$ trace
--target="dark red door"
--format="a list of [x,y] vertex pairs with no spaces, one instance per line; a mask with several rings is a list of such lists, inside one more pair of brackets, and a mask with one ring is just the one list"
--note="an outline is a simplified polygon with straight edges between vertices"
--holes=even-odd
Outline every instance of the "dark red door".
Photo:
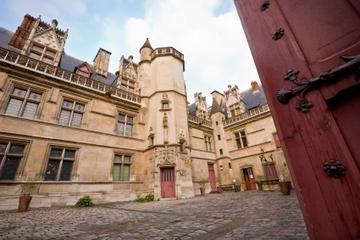
[[164,198],[173,198],[176,196],[175,193],[175,183],[174,168],[161,168],[161,197]]
[[216,191],[217,190],[216,185],[216,178],[214,168],[214,164],[208,164],[209,180],[211,188],[212,191]]
[[[247,0],[234,0],[254,58],[267,98],[279,135],[280,141],[287,159],[309,234],[312,239],[360,239],[360,172],[359,168],[360,118],[360,92],[359,87],[360,81],[356,81],[355,72],[359,69],[360,39],[360,1],[356,0]],[[340,56],[356,56],[346,58],[347,64]]]
[[245,182],[246,190],[256,190],[256,181],[253,174],[252,168],[244,168],[243,171],[244,178]]

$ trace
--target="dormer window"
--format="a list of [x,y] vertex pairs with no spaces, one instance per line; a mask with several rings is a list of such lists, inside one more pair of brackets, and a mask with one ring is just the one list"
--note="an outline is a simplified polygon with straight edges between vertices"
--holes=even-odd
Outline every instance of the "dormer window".
[[135,82],[129,79],[120,79],[118,83],[118,87],[121,87],[119,88],[125,91],[134,92],[135,90]]
[[75,73],[79,75],[83,76],[87,78],[90,78],[92,73],[90,66],[87,62],[85,62],[75,67]]
[[56,55],[56,51],[50,48],[37,43],[33,43],[29,53],[29,57],[33,58],[37,60],[42,61],[49,64],[53,64]]

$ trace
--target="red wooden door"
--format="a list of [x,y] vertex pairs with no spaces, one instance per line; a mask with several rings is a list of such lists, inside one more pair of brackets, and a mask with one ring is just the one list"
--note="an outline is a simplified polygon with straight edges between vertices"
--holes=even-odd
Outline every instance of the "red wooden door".
[[243,170],[244,178],[245,182],[246,190],[256,190],[256,181],[253,174],[252,168],[244,168]]
[[161,168],[161,197],[164,198],[174,198],[175,196],[175,183],[174,168]]
[[214,164],[208,164],[209,180],[212,191],[216,191],[217,190],[216,185],[216,178],[214,168]]
[[[359,67],[360,41],[360,1],[356,0],[250,0],[234,0],[254,58],[280,138],[281,143],[288,162],[309,234],[312,239],[360,239],[360,172],[359,168],[360,116],[359,83],[354,74]],[[345,65],[345,61],[339,56],[355,56]],[[345,172],[341,169],[345,166]]]

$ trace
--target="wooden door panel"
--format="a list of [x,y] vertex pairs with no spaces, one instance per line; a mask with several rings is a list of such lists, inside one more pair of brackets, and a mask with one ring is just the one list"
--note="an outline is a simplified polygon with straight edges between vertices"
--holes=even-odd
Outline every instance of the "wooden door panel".
[[356,162],[357,167],[360,173],[360,144],[359,140],[360,132],[360,116],[359,112],[360,108],[360,85],[359,85],[341,93],[337,98],[333,99],[329,105],[337,123]]
[[[305,35],[298,37],[301,31],[313,31],[303,29],[302,22],[311,23],[308,28],[317,29],[317,15],[311,20],[313,14],[306,15],[300,14],[304,6],[309,6],[313,4],[324,5],[322,0],[285,1],[285,0],[271,1],[268,9],[264,11],[259,10],[264,0],[235,0],[236,6],[247,37],[267,98],[294,181],[298,196],[310,237],[315,239],[349,239],[360,238],[360,190],[360,174],[355,160],[343,136],[341,128],[338,124],[324,99],[323,87],[310,91],[306,97],[315,105],[308,113],[304,114],[296,109],[298,99],[296,97],[287,104],[280,104],[276,98],[276,92],[281,88],[290,89],[294,88],[294,83],[282,80],[289,69],[295,69],[299,71],[299,80],[304,81],[313,77],[318,73],[335,67],[342,62],[337,56],[333,56],[333,60],[325,62],[327,57],[343,52],[350,55],[359,54],[357,47],[350,46],[346,49],[339,48],[353,42],[357,33],[348,34],[334,31],[334,36],[328,39],[337,39],[335,35],[342,37],[335,41],[333,47],[321,38],[321,43],[304,47],[312,42],[308,39],[304,39]],[[347,169],[346,176],[339,179],[330,178],[323,171],[324,163],[332,159],[340,160]],[[345,6],[350,1],[341,1],[333,0],[325,3],[329,15],[337,17],[338,11],[349,11],[342,14],[354,19],[354,7]],[[340,90],[339,86],[343,84],[342,89],[354,85],[354,80],[352,76],[341,80],[332,87],[333,94]],[[281,39],[273,40],[272,33],[279,27],[285,28],[285,34]],[[357,19],[350,23],[350,28],[359,23],[359,14]],[[353,114],[360,114],[360,109],[353,109]],[[307,37],[316,41],[316,35]],[[289,14],[294,14],[299,20],[292,16],[287,19]],[[317,66],[308,61],[318,62]],[[334,9],[337,4],[344,5]],[[339,28],[344,27],[340,23]],[[310,51],[315,48],[315,52]]]
[[212,191],[216,191],[217,190],[216,185],[216,178],[214,169],[214,165],[213,164],[209,164],[208,166],[209,180]]
[[[314,65],[322,63],[328,59],[342,54],[348,49],[360,44],[360,19],[357,12],[349,2],[341,0],[314,0],[310,1],[298,0],[278,0],[278,5],[287,21],[291,30],[294,35],[306,58],[309,63],[310,69]],[[329,69],[321,69],[324,71]]]
[[176,196],[175,193],[175,183],[174,168],[161,168],[160,173],[161,171],[161,197],[164,198],[172,198]]

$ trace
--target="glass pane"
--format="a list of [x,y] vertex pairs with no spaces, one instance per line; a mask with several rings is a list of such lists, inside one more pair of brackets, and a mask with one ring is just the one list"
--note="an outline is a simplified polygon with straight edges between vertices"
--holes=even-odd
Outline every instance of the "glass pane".
[[42,95],[35,92],[31,92],[29,96],[29,99],[36,100],[36,101],[40,101],[41,96]]
[[128,115],[127,119],[127,123],[131,125],[133,124],[133,117],[129,117]]
[[17,99],[11,98],[8,104],[5,114],[17,116],[21,107],[22,101]]
[[117,163],[121,163],[122,157],[122,155],[115,155],[114,162]]
[[65,150],[65,158],[70,159],[74,159],[75,157],[75,150]]
[[48,163],[47,169],[45,173],[45,180],[56,180],[56,177],[60,161],[56,160],[52,160],[50,159]]
[[120,175],[121,165],[119,164],[115,164],[113,167],[113,180],[118,181],[120,180]]
[[126,134],[124,135],[128,136],[132,136],[132,125],[127,125],[126,128]]
[[125,125],[122,123],[118,123],[117,128],[118,132],[120,133],[118,134],[124,135],[124,129]]
[[64,149],[52,148],[51,150],[50,157],[59,157],[59,159],[62,155],[62,150]]
[[7,146],[7,143],[0,143],[0,154],[4,154]]
[[41,60],[44,62],[48,64],[52,64],[53,63],[53,59],[46,57],[45,57]]
[[121,122],[125,122],[125,115],[121,114],[119,114],[118,117],[118,121]]
[[52,51],[47,49],[45,53],[45,55],[49,56],[50,57],[54,58],[56,54],[56,52]]
[[130,173],[130,165],[123,165],[123,173],[121,179],[121,180],[126,181],[130,180],[129,179]]
[[129,156],[124,156],[124,163],[131,163],[131,157]]
[[84,105],[82,104],[76,103],[75,106],[75,110],[83,112],[84,110]]
[[32,58],[39,60],[40,58],[40,54],[34,52],[30,52],[30,53],[29,57]]
[[242,137],[243,146],[246,147],[248,146],[247,139],[245,135]]
[[77,113],[75,112],[74,111],[72,120],[71,125],[74,126],[79,127],[81,123],[82,117],[82,113]]
[[28,118],[34,118],[35,116],[35,114],[37,110],[38,105],[37,103],[27,102],[25,106],[24,112],[23,113],[23,117]]
[[59,121],[60,124],[64,124],[67,125],[69,123],[70,115],[71,112],[66,110],[63,110],[62,108],[60,116]]
[[27,91],[19,88],[14,88],[13,93],[13,95],[21,97],[25,97]]
[[24,145],[16,144],[12,144],[9,151],[9,154],[22,154],[24,150],[25,145],[24,147]]
[[1,174],[0,179],[3,180],[14,180],[15,178],[16,172],[21,159],[20,157],[7,157],[4,164]]
[[32,50],[42,53],[44,47],[42,46],[37,45],[33,45],[32,48]]
[[60,179],[58,180],[70,180],[71,176],[72,169],[73,163],[73,161],[63,161],[62,167],[60,175]]
[[68,108],[72,108],[73,106],[73,101],[65,100],[64,99],[63,106],[63,107]]

